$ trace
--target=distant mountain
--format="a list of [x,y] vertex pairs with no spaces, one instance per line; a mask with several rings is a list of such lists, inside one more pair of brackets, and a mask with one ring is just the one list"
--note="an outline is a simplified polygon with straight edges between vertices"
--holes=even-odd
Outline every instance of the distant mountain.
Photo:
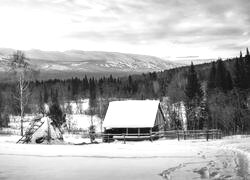
[[[35,67],[40,70],[42,79],[53,78],[67,78],[75,76],[81,76],[81,77],[85,74],[89,75],[100,76],[112,74],[118,76],[129,74],[134,74],[165,70],[179,66],[179,64],[152,56],[141,55],[133,54],[129,54],[114,52],[87,51],[74,50],[64,51],[65,52],[53,51],[29,50],[25,52],[26,57],[30,59],[30,63]],[[0,58],[5,57],[13,53],[15,50],[12,49],[0,48]]]
[[[177,64],[184,65],[190,65],[192,61],[194,65],[198,64],[209,63],[213,61],[215,61],[218,59],[211,59],[213,58],[208,59],[196,58],[177,58],[175,59],[166,59],[166,60],[174,62]],[[164,57],[163,59],[165,59]]]

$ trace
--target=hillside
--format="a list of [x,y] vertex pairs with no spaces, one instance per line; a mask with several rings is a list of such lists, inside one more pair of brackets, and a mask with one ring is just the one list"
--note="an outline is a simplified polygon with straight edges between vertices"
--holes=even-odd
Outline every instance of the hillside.
[[[152,56],[141,55],[133,54],[129,54],[114,52],[85,51],[76,50],[64,51],[65,52],[53,51],[29,50],[28,51],[24,51],[27,58],[29,58],[31,63],[36,69],[40,70],[42,79],[55,78],[69,78],[74,76],[81,77],[85,74],[96,76],[100,76],[112,74],[115,76],[122,76],[130,74],[137,74],[156,71],[160,71],[172,68],[179,66],[179,64]],[[10,49],[5,49],[1,48],[0,51],[0,57],[4,57],[8,56],[16,50]]]

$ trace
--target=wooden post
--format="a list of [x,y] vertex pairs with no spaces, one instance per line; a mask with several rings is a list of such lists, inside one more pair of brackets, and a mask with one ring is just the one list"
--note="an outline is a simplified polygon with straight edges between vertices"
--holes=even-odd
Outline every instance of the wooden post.
[[209,138],[209,132],[210,131],[206,130],[206,138],[207,142]]
[[101,132],[101,136],[104,143],[105,141],[105,129],[104,132]]
[[177,135],[178,141],[180,141],[179,132],[177,129]]
[[153,142],[152,135],[152,128],[150,128],[150,141]]
[[[126,135],[127,137],[129,133],[128,132],[128,128],[126,128]],[[124,144],[126,144],[125,135],[124,133]]]
[[125,135],[126,134],[123,134],[124,144],[126,144]]
[[109,139],[109,132],[107,135],[107,142],[109,143],[110,142]]
[[140,128],[138,128],[138,138],[140,135]]
[[186,131],[184,129],[184,140],[186,140]]

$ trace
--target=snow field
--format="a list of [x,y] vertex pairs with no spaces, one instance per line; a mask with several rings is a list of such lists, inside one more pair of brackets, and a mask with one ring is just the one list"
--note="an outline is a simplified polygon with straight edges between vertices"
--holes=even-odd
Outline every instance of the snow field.
[[[183,141],[161,139],[157,141],[126,142],[124,145],[122,141],[116,141],[112,143],[89,144],[83,145],[71,145],[66,143],[69,142],[88,142],[79,135],[66,135],[65,139],[67,142],[63,145],[31,144],[14,144],[18,140],[19,136],[0,136],[0,179],[94,179],[149,179],[153,180],[162,179],[235,179],[250,179],[248,165],[250,161],[246,161],[245,155],[248,155],[250,149],[249,138],[226,138],[207,142],[204,140],[189,140]],[[237,148],[246,154],[241,154],[240,151],[234,151]]]

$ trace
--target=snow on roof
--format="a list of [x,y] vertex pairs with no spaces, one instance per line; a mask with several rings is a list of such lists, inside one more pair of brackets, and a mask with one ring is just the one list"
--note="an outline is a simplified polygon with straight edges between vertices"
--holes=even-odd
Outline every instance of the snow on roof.
[[109,103],[109,106],[104,120],[103,127],[108,128],[142,128],[153,127],[154,125],[158,108],[160,102],[157,100],[128,100],[126,101],[114,101]]

